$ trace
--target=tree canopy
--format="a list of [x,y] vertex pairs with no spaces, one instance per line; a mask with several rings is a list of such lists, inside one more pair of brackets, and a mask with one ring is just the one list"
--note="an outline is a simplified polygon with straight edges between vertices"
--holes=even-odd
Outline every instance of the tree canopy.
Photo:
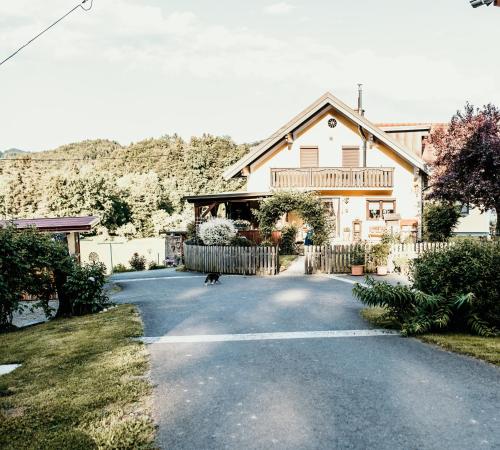
[[63,146],[55,150],[31,153],[10,153],[0,160],[0,217],[7,218],[56,217],[60,216],[93,214],[101,217],[101,224],[107,231],[129,236],[144,237],[156,235],[164,229],[185,226],[192,213],[191,208],[187,208],[182,200],[185,195],[239,190],[245,182],[236,179],[225,181],[222,177],[223,170],[236,161],[248,151],[249,145],[237,145],[230,138],[205,135],[186,141],[175,135],[154,139],[150,139],[124,146],[114,141],[102,140],[86,141]]
[[481,109],[467,103],[463,111],[459,111],[453,116],[450,125],[447,129],[437,129],[430,137],[430,142],[434,148],[436,158],[433,164],[433,170],[430,181],[431,189],[428,197],[449,202],[458,202],[465,203],[478,207],[484,211],[495,208],[497,215],[497,234],[500,234],[500,221],[498,217],[500,213],[500,110],[490,103]]

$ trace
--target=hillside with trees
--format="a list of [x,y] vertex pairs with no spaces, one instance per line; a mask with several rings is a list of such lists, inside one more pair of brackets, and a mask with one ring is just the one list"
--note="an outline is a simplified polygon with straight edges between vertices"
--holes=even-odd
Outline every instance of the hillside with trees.
[[240,190],[243,186],[244,180],[223,180],[222,173],[226,167],[235,162],[249,150],[249,145],[237,145],[230,138],[207,135],[191,138],[188,142],[176,135],[150,139],[124,146],[114,141],[102,140],[87,141],[66,145],[54,150],[34,153],[10,154],[0,161],[0,215],[4,218],[54,217],[72,215],[97,215],[101,217],[101,231],[129,237],[145,237],[157,235],[161,230],[183,227],[192,219],[192,209],[182,200],[185,195]]

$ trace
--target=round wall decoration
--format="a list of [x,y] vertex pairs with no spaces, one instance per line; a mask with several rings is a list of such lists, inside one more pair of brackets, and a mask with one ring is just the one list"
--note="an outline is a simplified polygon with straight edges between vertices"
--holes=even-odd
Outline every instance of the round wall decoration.
[[330,118],[328,121],[328,126],[331,128],[335,128],[337,124],[337,120],[334,118]]

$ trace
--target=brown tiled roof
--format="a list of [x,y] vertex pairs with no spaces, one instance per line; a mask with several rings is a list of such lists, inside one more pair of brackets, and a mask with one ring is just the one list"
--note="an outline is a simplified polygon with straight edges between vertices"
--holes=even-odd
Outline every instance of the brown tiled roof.
[[45,218],[43,218],[7,220],[0,220],[0,226],[4,227],[10,224],[15,226],[19,229],[24,229],[33,227],[41,231],[61,232],[80,231],[90,231],[94,226],[98,224],[100,219],[94,216],[82,216],[78,217]]

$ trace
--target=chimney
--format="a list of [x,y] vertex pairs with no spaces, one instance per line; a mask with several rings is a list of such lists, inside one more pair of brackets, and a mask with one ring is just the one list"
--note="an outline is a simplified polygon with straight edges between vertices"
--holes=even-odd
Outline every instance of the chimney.
[[358,106],[357,110],[360,115],[364,116],[363,101],[363,95],[362,84],[358,83]]

